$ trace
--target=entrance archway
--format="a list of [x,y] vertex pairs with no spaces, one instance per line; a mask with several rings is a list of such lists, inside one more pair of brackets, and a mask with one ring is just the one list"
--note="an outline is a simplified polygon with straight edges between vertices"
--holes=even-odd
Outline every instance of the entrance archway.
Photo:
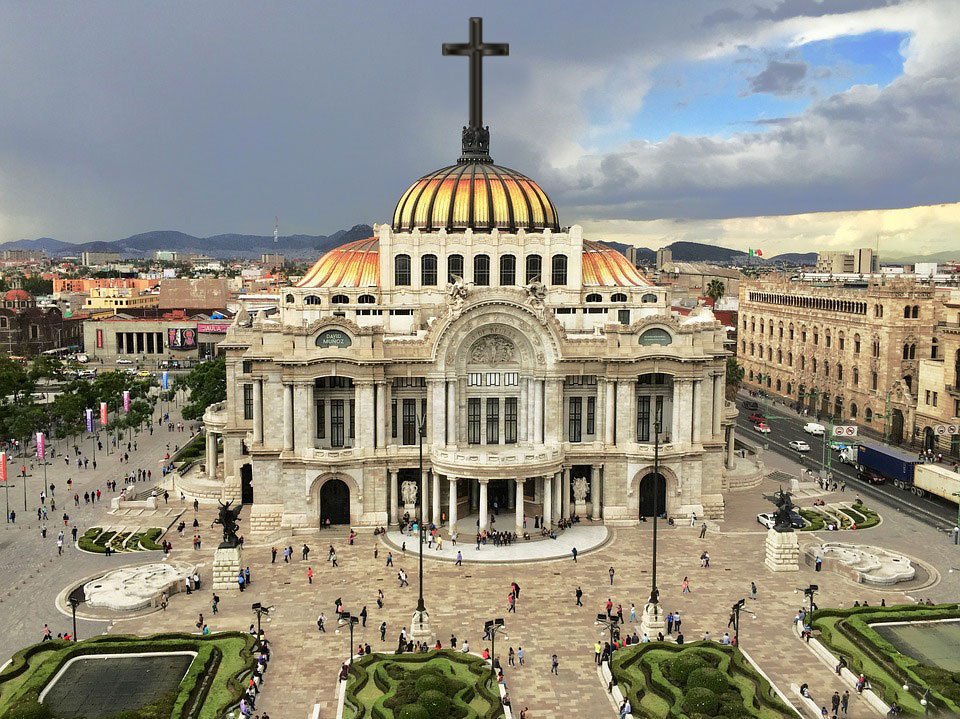
[[931,427],[928,426],[923,429],[923,446],[924,450],[936,450],[936,435]]
[[904,438],[904,419],[903,412],[898,409],[894,409],[892,413],[890,441],[896,444],[900,444]]
[[253,504],[253,478],[252,465],[248,463],[241,466],[241,504]]
[[640,482],[640,515],[644,517],[661,516],[666,513],[666,495],[667,489],[666,480],[663,474],[648,473]]
[[326,481],[321,487],[319,504],[320,520],[325,524],[328,518],[331,524],[350,524],[350,491],[346,483],[339,479],[334,478]]

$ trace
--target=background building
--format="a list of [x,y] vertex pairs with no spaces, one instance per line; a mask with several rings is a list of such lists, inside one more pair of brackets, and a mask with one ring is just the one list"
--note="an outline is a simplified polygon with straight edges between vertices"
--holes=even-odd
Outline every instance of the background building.
[[7,291],[3,296],[0,312],[0,351],[12,356],[32,356],[51,350],[67,347],[80,348],[83,339],[82,330],[84,318],[80,316],[65,317],[58,307],[38,308],[34,298],[24,290],[15,288]]
[[930,357],[920,360],[916,422],[914,436],[923,446],[950,456],[956,461],[960,460],[960,433],[955,428],[960,425],[960,290],[954,289],[943,305],[943,310],[934,330]]
[[144,368],[151,369],[173,361],[182,367],[190,367],[200,360],[218,355],[217,347],[226,334],[230,321],[202,314],[188,315],[181,312],[168,312],[157,318],[135,317],[120,313],[106,318],[89,320],[85,324],[83,334],[85,352],[92,361],[108,366],[116,364],[118,360],[129,360]]
[[84,304],[84,310],[91,312],[95,312],[99,310],[111,310],[119,312],[141,311],[159,307],[159,294],[154,291],[141,291],[133,288],[121,287],[103,287],[91,289],[89,295]]
[[184,310],[190,313],[202,313],[209,314],[226,309],[230,296],[227,278],[222,278],[178,279],[165,279],[160,283],[159,311],[176,310]]
[[93,252],[85,251],[81,253],[81,264],[87,267],[106,265],[120,261],[120,254],[116,252],[105,251],[101,252]]
[[860,248],[851,252],[841,251],[829,251],[819,253],[816,265],[816,271],[834,274],[843,274],[847,273],[860,274],[871,274],[880,272],[879,256],[870,248]]

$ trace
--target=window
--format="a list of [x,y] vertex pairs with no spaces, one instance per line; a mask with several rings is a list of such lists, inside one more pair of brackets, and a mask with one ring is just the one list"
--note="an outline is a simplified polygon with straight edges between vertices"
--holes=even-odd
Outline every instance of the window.
[[468,439],[468,443],[473,444],[480,444],[480,419],[481,411],[480,398],[468,398],[468,420],[467,425]]
[[448,282],[453,283],[457,277],[463,278],[464,272],[464,265],[463,256],[458,254],[449,255],[447,260]]
[[567,255],[558,254],[552,257],[552,261],[551,284],[557,286],[563,286],[567,284]]
[[468,386],[482,386],[482,373],[468,373]]
[[542,273],[542,257],[539,255],[527,255],[525,263],[525,283],[529,284],[535,280],[540,280]]
[[486,386],[499,386],[501,377],[499,373],[493,372],[491,373],[486,373],[485,382]]
[[325,429],[326,423],[325,400],[320,400],[316,402],[316,436],[321,439],[326,437],[326,433]]
[[504,400],[504,441],[508,444],[512,444],[517,442],[518,415],[518,398],[514,397],[509,397]]
[[[657,303],[657,295],[648,293],[649,294],[644,294],[641,298],[642,303]],[[744,320],[744,328],[746,325],[746,320]]]
[[519,386],[519,373],[515,372],[507,372],[503,374],[503,382],[504,386]]
[[955,400],[953,416],[956,417],[960,417],[960,399],[956,400]]
[[313,295],[308,295],[304,300],[304,305],[321,305],[321,298],[317,296]]
[[793,356],[792,352],[788,352],[788,366],[792,367],[793,365]]
[[801,329],[801,342],[805,343],[807,338],[807,333],[805,329]]
[[614,293],[610,298],[612,302],[627,302],[629,297],[624,293]]
[[843,332],[838,333],[838,344],[839,348],[841,351],[845,349],[845,336]]
[[906,343],[903,345],[902,352],[902,359],[906,360],[909,359],[909,345],[910,344]]
[[357,300],[359,304],[372,304],[376,303],[376,299],[374,295],[367,294],[363,295],[360,295]]
[[248,374],[252,371],[252,367],[253,363],[251,360],[243,360],[241,366],[243,374]]
[[409,255],[403,254],[395,256],[395,271],[394,284],[397,286],[409,286],[411,283],[411,260]]
[[920,309],[919,306],[915,305],[912,309],[912,318],[919,318]]
[[871,387],[874,391],[878,389],[878,374],[875,370],[871,374]]
[[513,255],[502,255],[499,260],[500,286],[510,286],[516,284],[516,257]]
[[850,416],[852,419],[856,419],[858,415],[858,407],[856,403],[851,403],[850,408]]
[[499,398],[487,398],[486,405],[486,444],[499,444]]
[[490,259],[488,255],[482,254],[474,256],[473,265],[473,280],[476,286],[490,286]]
[[800,368],[801,370],[805,369],[805,360],[806,356],[801,354],[800,357]]
[[867,423],[871,422],[873,417],[873,413],[871,409],[868,407],[864,409],[864,418]]
[[629,325],[631,320],[631,314],[629,309],[619,309],[618,312],[618,323],[622,325]]
[[838,363],[836,368],[837,370],[837,377],[838,381],[842,381],[843,379],[843,365],[839,363]]
[[778,364],[782,364],[783,360],[783,355],[782,350],[778,348],[777,353],[777,362]]
[[587,397],[587,419],[586,434],[591,436],[595,434],[596,410],[596,397]]
[[243,416],[245,420],[253,419],[253,384],[243,384]]
[[859,354],[861,350],[861,342],[859,334],[855,334],[853,340],[853,348],[855,354]]
[[812,358],[812,368],[813,374],[817,372],[818,365],[818,361],[816,357]]
[[437,265],[437,259],[436,255],[430,254],[426,254],[421,257],[421,286],[436,286],[438,278]]
[[289,304],[290,304],[294,303],[295,299],[293,295],[288,293],[285,297],[285,302]]
[[597,303],[602,302],[602,296],[597,293],[591,293],[586,296],[585,301],[589,303]]
[[582,397],[570,397],[569,402],[568,440],[572,443],[578,443],[582,441],[582,437],[581,433],[582,427]]
[[344,431],[345,427],[344,418],[344,401],[341,399],[332,399],[330,403],[331,426],[330,435],[330,446],[336,448],[344,447]]
[[825,331],[825,345],[827,348],[831,348],[832,344],[832,339],[831,335],[829,331]]
[[855,369],[854,367],[852,377],[854,387],[859,385],[859,371],[856,367]]
[[910,318],[911,316],[911,308],[910,306],[906,306],[904,307],[903,316],[905,318]]
[[416,399],[410,398],[404,398],[402,402],[402,445],[412,445],[417,444],[417,428],[416,405]]
[[931,359],[938,359],[939,349],[939,341],[937,338],[933,338],[931,346]]
[[792,341],[794,340],[794,328],[792,324],[789,327],[789,340]]
[[931,404],[931,391],[926,389],[925,394],[925,402],[926,406]]
[[398,419],[398,400],[394,398],[391,401],[391,438],[396,439],[398,435],[398,428],[399,424]]
[[331,297],[331,304],[349,304],[349,297],[346,295],[338,294]]
[[637,422],[636,433],[638,442],[646,442],[650,440],[650,396],[641,396],[637,398]]
[[932,404],[935,408],[938,404],[938,392],[934,391],[932,394]]

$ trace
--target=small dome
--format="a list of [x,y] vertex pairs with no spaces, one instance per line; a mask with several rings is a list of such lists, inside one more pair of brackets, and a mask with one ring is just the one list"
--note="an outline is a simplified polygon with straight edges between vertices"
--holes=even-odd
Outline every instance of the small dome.
[[33,300],[33,298],[29,293],[22,289],[11,289],[6,292],[3,299],[8,302],[17,301],[22,301],[29,302]]
[[508,232],[525,231],[560,230],[556,208],[544,191],[531,179],[511,169],[480,160],[464,161],[463,157],[459,163],[436,171],[424,176],[412,184],[400,198],[394,213],[392,227],[397,232],[410,231],[416,228],[427,231],[462,231],[469,228],[475,231],[488,232],[495,228]]
[[307,272],[295,286],[300,287],[339,287],[348,288],[373,287],[379,285],[379,240],[376,236],[347,243],[325,253]]

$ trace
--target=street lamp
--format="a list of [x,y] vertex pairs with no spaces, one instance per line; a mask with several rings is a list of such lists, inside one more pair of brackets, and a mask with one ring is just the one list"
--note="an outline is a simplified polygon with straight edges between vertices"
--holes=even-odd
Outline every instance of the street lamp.
[[734,646],[739,646],[740,611],[750,611],[748,610],[743,610],[746,602],[745,599],[741,599],[733,605],[731,618],[733,625],[734,633],[733,642]]
[[[950,495],[958,498],[958,512],[957,527],[960,527],[960,492],[954,492]],[[960,544],[960,531],[954,532],[955,538],[955,544]]]
[[349,612],[341,612],[340,622],[346,621],[349,626],[350,637],[349,660],[349,664],[352,664],[354,652],[353,648],[354,626],[359,623],[359,618],[354,616]]
[[495,667],[496,663],[495,644],[495,639],[498,631],[505,631],[505,623],[503,618],[495,618],[497,619],[486,621],[484,624],[485,636],[489,636],[491,640],[491,673],[495,677],[496,671]]
[[[804,596],[809,599],[809,614],[811,618],[814,610],[814,598],[815,594],[819,591],[819,586],[815,584],[810,584],[807,588],[803,590]],[[808,624],[810,623],[808,620]]]
[[661,424],[658,417],[654,424],[653,506],[653,516],[652,555],[651,559],[652,567],[651,590],[649,599],[644,608],[641,626],[648,634],[664,626],[659,604],[659,592],[657,584],[657,548],[659,504],[660,499],[659,492],[660,479],[659,466],[659,437],[661,429]]
[[76,610],[80,602],[79,598],[72,596],[68,599],[72,612],[73,638],[75,642],[78,640],[77,633]]
[[616,614],[609,617],[605,614],[599,612],[597,615],[596,625],[600,625],[609,630],[610,634],[610,641],[611,646],[615,640],[614,635],[619,623],[619,618]]
[[256,614],[257,620],[257,642],[260,643],[262,634],[261,629],[261,619],[263,615],[268,615],[272,607],[264,607],[260,602],[252,603],[252,611]]
[[426,609],[423,594],[423,548],[425,527],[424,516],[426,511],[423,488],[425,484],[423,456],[423,444],[426,430],[425,426],[426,418],[425,414],[419,417],[417,425],[419,457],[419,476],[421,484],[420,503],[420,510],[418,520],[419,550],[419,590],[418,603],[411,624],[411,634],[419,640],[430,636],[429,621],[429,615]]

